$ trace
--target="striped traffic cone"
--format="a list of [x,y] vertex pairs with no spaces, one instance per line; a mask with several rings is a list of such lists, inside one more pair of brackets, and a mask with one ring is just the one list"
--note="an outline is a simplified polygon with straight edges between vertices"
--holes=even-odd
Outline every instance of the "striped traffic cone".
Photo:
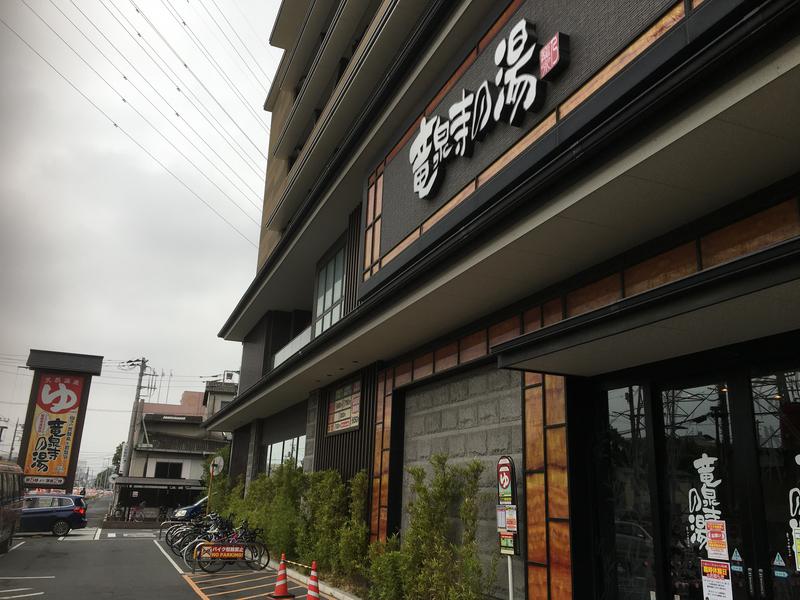
[[312,561],[310,577],[308,579],[307,598],[320,599],[318,581],[316,561]]
[[278,571],[278,575],[273,593],[268,597],[279,599],[284,599],[295,598],[294,594],[289,593],[288,586],[288,581],[285,560],[285,553],[281,553],[281,559]]

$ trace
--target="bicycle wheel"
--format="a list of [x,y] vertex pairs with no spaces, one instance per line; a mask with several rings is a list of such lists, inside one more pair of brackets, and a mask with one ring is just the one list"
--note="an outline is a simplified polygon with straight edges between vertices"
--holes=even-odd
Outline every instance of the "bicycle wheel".
[[[210,573],[214,573],[219,571],[226,565],[226,561],[218,559],[204,558],[196,557],[195,561],[198,567],[204,571]],[[195,543],[189,545],[195,547],[205,540],[200,540]],[[194,548],[192,548],[192,554],[194,557]]]
[[198,533],[194,530],[190,530],[185,532],[181,535],[177,537],[175,543],[171,547],[173,553],[177,556],[181,557],[186,546],[188,544],[196,538],[198,537]]
[[172,526],[168,528],[164,535],[164,539],[167,544],[170,545],[173,543],[179,533],[186,530],[187,526],[182,524],[178,524]]
[[198,545],[209,540],[199,537],[197,537],[188,543],[185,547],[182,553],[182,557],[184,562],[189,569],[199,566],[197,563],[195,556],[195,552]]
[[265,544],[258,542],[248,542],[245,546],[244,556],[246,565],[253,570],[262,570],[269,565],[270,557],[268,549]]

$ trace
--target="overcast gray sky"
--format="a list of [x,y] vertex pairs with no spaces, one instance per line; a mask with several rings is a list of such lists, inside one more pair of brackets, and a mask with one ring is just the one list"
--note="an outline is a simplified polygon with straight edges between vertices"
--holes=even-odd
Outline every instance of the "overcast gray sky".
[[[104,355],[104,374],[93,382],[80,457],[96,470],[126,436],[136,373],[119,369],[117,362],[144,356],[164,379],[152,399],[166,400],[167,375],[173,372],[168,401],[178,402],[181,390],[203,390],[202,377],[240,366],[240,344],[221,341],[215,335],[254,275],[269,120],[262,107],[282,51],[268,46],[268,38],[280,1],[274,0],[2,0],[0,17],[107,115],[97,109],[0,22],[0,149],[0,320],[0,416],[14,421],[23,419],[32,377],[22,368],[30,348]],[[7,457],[11,435],[7,430],[0,444],[0,454]]]

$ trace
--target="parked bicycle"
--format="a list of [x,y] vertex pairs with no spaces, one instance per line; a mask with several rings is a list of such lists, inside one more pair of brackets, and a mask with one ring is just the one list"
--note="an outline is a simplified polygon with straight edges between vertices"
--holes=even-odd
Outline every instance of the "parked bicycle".
[[250,568],[256,570],[264,569],[269,563],[270,555],[266,545],[261,538],[261,529],[251,529],[245,520],[238,528],[234,528],[230,520],[213,513],[185,524],[176,524],[168,529],[164,538],[173,553],[182,557],[188,568],[198,567],[207,572],[217,572],[226,565],[242,562]]

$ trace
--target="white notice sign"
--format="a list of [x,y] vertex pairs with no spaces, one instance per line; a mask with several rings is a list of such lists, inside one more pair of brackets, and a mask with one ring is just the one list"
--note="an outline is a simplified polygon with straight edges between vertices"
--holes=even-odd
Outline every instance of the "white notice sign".
[[727,561],[729,559],[726,526],[725,520],[708,520],[705,522],[707,533],[707,557],[711,559]]
[[701,560],[702,585],[704,600],[733,600],[732,584],[730,567],[729,563],[722,561]]

